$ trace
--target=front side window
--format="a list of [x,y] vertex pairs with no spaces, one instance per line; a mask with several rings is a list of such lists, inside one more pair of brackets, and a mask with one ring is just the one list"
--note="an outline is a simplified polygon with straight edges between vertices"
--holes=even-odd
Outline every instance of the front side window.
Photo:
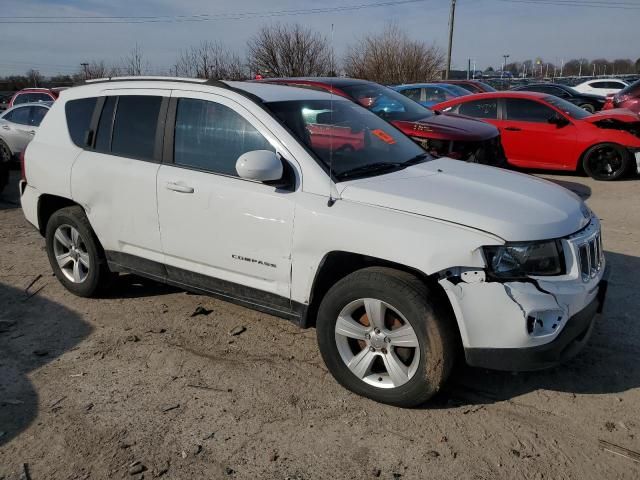
[[3,118],[13,123],[24,125],[28,125],[30,116],[30,108],[27,106],[23,107],[17,108],[5,114]]
[[439,87],[425,87],[426,102],[435,103],[440,103],[453,98],[455,97],[443,88]]
[[68,131],[71,138],[74,144],[80,147],[86,147],[87,133],[90,127],[91,119],[97,101],[96,97],[90,97],[81,99],[71,100],[65,104],[65,109]]
[[241,155],[247,152],[257,150],[275,150],[263,136],[242,116],[230,108],[221,104],[210,101],[186,98],[180,98],[177,105],[174,145],[174,164],[231,176],[238,176],[236,169],[236,162]]
[[48,110],[47,108],[37,106],[33,106],[31,109],[30,125],[35,126],[39,126],[41,123]]
[[466,115],[472,117],[486,119],[497,119],[497,99],[484,99],[482,100],[477,100],[464,103],[459,106],[458,113],[462,115]]
[[507,120],[512,121],[532,122],[541,123],[548,123],[549,118],[555,114],[554,110],[543,104],[535,101],[524,99],[506,98],[506,108]]
[[143,96],[131,95],[131,96],[119,96],[113,127],[111,153],[118,155],[147,160],[153,160],[154,156],[155,140],[159,114],[162,101],[162,96]]
[[401,90],[399,92],[408,98],[416,102],[420,102],[421,100],[421,89],[419,88],[409,88]]
[[266,105],[276,116],[316,157],[326,168],[330,169],[338,181],[379,174],[408,166],[414,162],[428,160],[429,156],[411,140],[382,119],[368,111],[347,100],[303,100],[266,103]]

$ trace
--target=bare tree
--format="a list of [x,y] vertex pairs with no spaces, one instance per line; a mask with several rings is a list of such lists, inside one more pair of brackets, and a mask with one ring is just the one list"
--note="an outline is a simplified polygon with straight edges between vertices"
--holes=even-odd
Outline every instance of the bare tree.
[[325,37],[299,24],[291,25],[277,25],[265,26],[248,41],[248,60],[250,69],[254,72],[278,77],[283,76],[316,76],[329,74],[332,68],[331,50]]
[[34,86],[32,87],[37,87],[42,84],[42,82],[44,78],[37,69],[31,69],[27,71],[26,76],[28,80],[29,85]]
[[81,65],[83,68],[73,77],[77,80],[91,79],[111,77],[120,75],[120,69],[116,66],[109,66],[102,60],[95,60]]
[[389,24],[381,34],[367,35],[353,45],[348,47],[344,60],[344,69],[347,76],[366,79],[385,84],[422,82],[437,79],[444,65],[444,56],[439,47],[411,39],[395,24]]
[[246,78],[247,74],[246,69],[238,55],[230,51],[223,45],[216,42],[206,41],[197,46],[193,46],[182,52],[173,68],[173,73],[177,76],[181,76],[198,78],[221,79],[237,80]]
[[149,69],[149,65],[145,62],[143,53],[139,45],[136,43],[127,56],[123,58],[122,62],[121,74],[129,76],[140,76],[146,74]]

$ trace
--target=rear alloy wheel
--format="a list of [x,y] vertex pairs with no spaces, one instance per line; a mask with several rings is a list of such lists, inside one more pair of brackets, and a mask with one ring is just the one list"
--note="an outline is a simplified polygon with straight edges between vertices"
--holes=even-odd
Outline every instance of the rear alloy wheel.
[[595,113],[596,110],[594,106],[590,104],[583,104],[579,106],[590,113]]
[[107,286],[112,275],[107,266],[103,251],[82,208],[78,206],[70,206],[57,211],[52,215],[48,222],[46,232],[46,244],[49,261],[58,280],[70,291],[78,296],[87,297],[93,296],[102,288]]
[[429,302],[433,297],[424,283],[411,274],[388,268],[374,267],[356,271],[339,281],[327,292],[320,305],[316,324],[319,348],[328,369],[341,385],[358,394],[380,402],[405,407],[417,406],[430,398],[442,387],[450,372],[456,352],[452,323]]
[[585,172],[594,179],[606,181],[619,179],[626,174],[630,164],[629,153],[625,148],[613,143],[603,143],[592,147],[585,152],[583,159],[583,167]]

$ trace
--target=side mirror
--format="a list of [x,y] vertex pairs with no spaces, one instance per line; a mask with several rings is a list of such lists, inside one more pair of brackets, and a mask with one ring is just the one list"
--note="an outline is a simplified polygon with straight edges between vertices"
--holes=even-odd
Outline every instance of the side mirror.
[[273,182],[282,179],[284,171],[282,161],[274,152],[266,150],[257,150],[243,153],[238,159],[236,163],[236,170],[239,176],[244,179],[253,180],[263,182]]
[[563,116],[557,113],[552,114],[548,119],[548,123],[555,125],[559,128],[563,127],[569,124],[570,122]]

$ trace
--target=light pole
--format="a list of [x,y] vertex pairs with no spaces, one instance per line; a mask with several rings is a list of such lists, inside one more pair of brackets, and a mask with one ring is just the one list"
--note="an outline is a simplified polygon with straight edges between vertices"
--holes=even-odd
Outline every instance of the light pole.
[[87,74],[88,76],[87,69],[87,68],[89,64],[85,62],[84,62],[80,64],[83,68],[84,78],[84,80],[87,80]]
[[445,79],[449,79],[451,63],[452,47],[453,34],[455,14],[456,0],[452,0],[451,5],[450,15],[449,22],[449,38],[447,55],[447,59],[445,75]]
[[511,56],[508,54],[504,54],[502,55],[504,60],[503,62],[503,66],[501,76],[502,79],[504,77],[504,73],[506,68],[507,59]]

